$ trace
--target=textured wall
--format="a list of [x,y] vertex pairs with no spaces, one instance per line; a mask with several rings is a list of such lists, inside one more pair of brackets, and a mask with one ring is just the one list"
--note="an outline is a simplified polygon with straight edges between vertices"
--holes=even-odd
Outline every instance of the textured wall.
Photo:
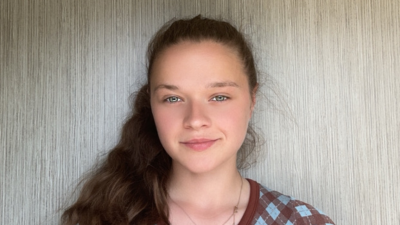
[[[145,69],[144,48],[151,36],[159,26],[173,17],[191,16],[200,13],[207,16],[220,16],[242,27],[252,40],[264,81],[253,122],[262,131],[264,158],[244,174],[270,187],[313,204],[327,213],[339,224],[400,224],[400,140],[400,56],[400,3],[396,0],[347,0],[327,1],[317,0],[191,1],[65,0],[0,0],[0,7],[0,186],[0,224],[56,224],[60,214],[57,210],[68,200],[79,177],[116,142],[120,128],[129,109],[129,96],[142,82]],[[266,79],[268,73],[272,79]]]

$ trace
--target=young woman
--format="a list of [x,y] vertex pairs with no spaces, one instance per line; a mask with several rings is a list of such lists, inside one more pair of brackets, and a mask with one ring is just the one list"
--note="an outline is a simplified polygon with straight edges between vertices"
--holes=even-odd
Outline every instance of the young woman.
[[87,180],[77,201],[64,212],[62,219],[64,225],[109,224],[194,224],[238,224],[242,225],[253,224],[334,224],[327,216],[310,205],[265,188],[253,180],[242,178],[238,170],[254,148],[255,135],[248,125],[256,102],[257,82],[257,75],[252,53],[242,34],[228,23],[197,16],[188,20],[179,20],[164,26],[154,37],[148,46],[148,61],[147,84],[141,88],[136,97],[132,116],[124,125],[119,143],[109,154],[106,160],[91,178]]

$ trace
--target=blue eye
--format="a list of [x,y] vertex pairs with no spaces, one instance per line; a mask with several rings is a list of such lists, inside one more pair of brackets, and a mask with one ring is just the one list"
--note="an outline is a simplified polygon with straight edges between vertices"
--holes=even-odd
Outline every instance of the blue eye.
[[214,97],[210,100],[215,101],[224,101],[228,99],[228,97],[220,95]]
[[175,96],[173,96],[166,98],[165,101],[172,103],[178,102],[182,100],[181,99]]

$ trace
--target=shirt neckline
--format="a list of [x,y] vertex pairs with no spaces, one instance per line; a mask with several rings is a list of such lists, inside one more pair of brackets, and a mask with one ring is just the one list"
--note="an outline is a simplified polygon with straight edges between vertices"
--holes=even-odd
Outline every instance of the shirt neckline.
[[253,219],[256,211],[257,210],[260,188],[257,182],[248,178],[246,178],[250,185],[250,196],[248,204],[244,214],[243,215],[238,225],[249,225]]

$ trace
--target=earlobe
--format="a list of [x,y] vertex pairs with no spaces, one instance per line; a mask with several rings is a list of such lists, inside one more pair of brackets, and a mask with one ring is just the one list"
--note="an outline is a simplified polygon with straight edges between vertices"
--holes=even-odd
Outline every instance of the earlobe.
[[255,97],[252,103],[251,102],[250,111],[250,117],[251,119],[254,110],[255,104]]
[[253,89],[251,95],[251,113],[253,112],[256,102],[256,94],[259,86],[258,83],[257,83]]

